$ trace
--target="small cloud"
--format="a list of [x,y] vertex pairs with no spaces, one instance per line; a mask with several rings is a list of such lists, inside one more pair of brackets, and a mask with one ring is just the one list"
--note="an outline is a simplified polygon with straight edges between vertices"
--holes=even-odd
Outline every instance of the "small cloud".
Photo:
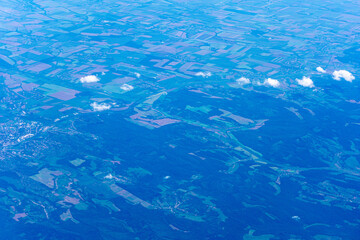
[[355,78],[352,73],[349,72],[345,70],[340,70],[338,71],[334,71],[333,74],[333,79],[337,80],[338,81],[342,80],[340,79],[342,78],[349,82],[352,82]]
[[300,80],[301,79],[297,79],[295,80],[299,83],[298,84],[304,87],[306,87],[313,88],[314,86],[313,81],[308,77],[302,76],[304,77]]
[[321,73],[326,73],[326,72],[323,68],[319,66],[319,67],[316,68],[317,71]]
[[128,84],[122,84],[124,85],[120,86],[121,89],[125,91],[130,91],[134,89],[134,87]]
[[242,77],[238,79],[237,78],[236,82],[241,85],[243,85],[250,84],[250,80],[248,78]]
[[102,103],[100,104],[96,102],[91,103],[90,105],[93,109],[95,111],[101,111],[108,110],[112,107],[111,106],[105,103]]
[[202,72],[199,72],[194,75],[199,76],[206,78],[211,77],[212,76],[211,72],[204,72],[206,73]]
[[97,76],[93,75],[87,75],[89,76],[82,77],[80,78],[80,82],[83,83],[92,83],[100,81],[99,77],[98,79]]
[[136,72],[133,74],[138,78],[142,77],[141,76],[141,74]]
[[270,78],[269,78],[265,80],[265,85],[269,85],[273,87],[275,87],[275,88],[280,86],[280,82],[278,80]]

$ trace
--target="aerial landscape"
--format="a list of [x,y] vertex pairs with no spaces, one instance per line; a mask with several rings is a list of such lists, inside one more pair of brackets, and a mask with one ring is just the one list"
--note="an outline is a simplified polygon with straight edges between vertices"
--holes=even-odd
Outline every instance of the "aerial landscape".
[[360,2],[354,0],[314,1],[256,0],[132,0],[0,0],[0,200],[0,240],[80,240],[84,239],[179,240],[281,240],[285,239],[360,240]]

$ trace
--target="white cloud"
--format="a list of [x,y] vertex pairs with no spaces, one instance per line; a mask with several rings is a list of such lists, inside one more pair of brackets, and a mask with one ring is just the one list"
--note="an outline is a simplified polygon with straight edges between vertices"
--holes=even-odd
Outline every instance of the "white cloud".
[[99,77],[98,79],[97,76],[93,75],[87,75],[89,76],[82,77],[80,78],[80,82],[83,83],[92,83],[100,81]]
[[248,78],[242,77],[238,79],[237,78],[236,82],[241,85],[250,84],[250,80]]
[[298,84],[304,87],[306,87],[313,88],[314,86],[313,81],[308,77],[302,76],[304,77],[300,80],[301,79],[297,79],[295,80],[299,83]]
[[268,85],[272,86],[273,87],[278,87],[280,86],[280,82],[278,80],[270,78],[269,78],[265,80],[265,84]]
[[351,82],[356,78],[352,75],[353,74],[345,70],[340,70],[338,71],[334,71],[333,74],[333,79],[337,80],[338,81],[342,80],[340,79],[342,78],[349,82]]
[[121,89],[125,91],[130,91],[134,89],[134,87],[128,84],[122,84],[124,85],[120,86]]
[[319,67],[316,68],[317,71],[321,73],[326,73],[326,72],[323,68],[319,66]]
[[138,78],[142,77],[141,76],[141,74],[136,72],[133,74]]
[[108,110],[112,107],[111,106],[105,103],[102,103],[100,104],[96,102],[94,102],[89,105],[94,108],[92,109],[95,111],[101,111]]
[[206,78],[211,77],[212,76],[211,72],[204,72],[206,73],[202,72],[199,72],[194,75],[199,76]]

